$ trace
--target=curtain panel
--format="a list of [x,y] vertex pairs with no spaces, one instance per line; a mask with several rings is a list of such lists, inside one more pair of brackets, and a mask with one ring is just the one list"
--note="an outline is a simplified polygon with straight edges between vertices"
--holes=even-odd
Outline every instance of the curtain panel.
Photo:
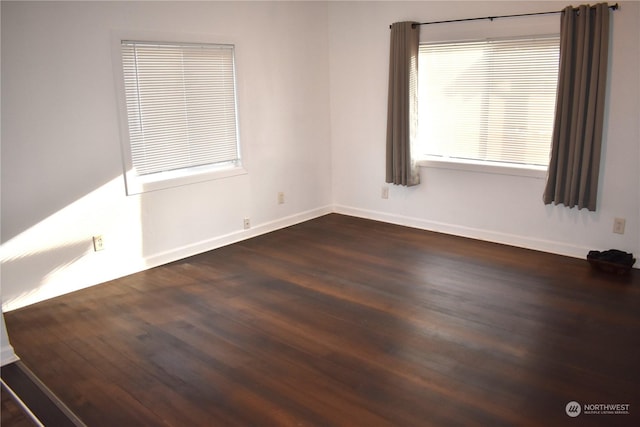
[[415,142],[417,131],[417,80],[419,36],[419,26],[414,22],[399,22],[391,25],[388,108],[386,151],[386,182],[406,186],[411,186],[419,184],[419,171],[415,160],[412,156],[412,146]]
[[596,211],[598,179],[600,165],[606,84],[607,80],[609,33],[609,7],[605,2],[591,7],[583,5],[575,9],[569,6],[563,10],[561,18],[560,49],[560,59],[555,118],[550,162],[544,196],[545,204],[563,204],[568,207],[586,208],[591,211]]

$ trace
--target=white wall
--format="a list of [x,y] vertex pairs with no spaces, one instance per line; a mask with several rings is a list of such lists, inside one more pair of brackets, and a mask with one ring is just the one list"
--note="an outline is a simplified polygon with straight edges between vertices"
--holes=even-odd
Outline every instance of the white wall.
[[[303,2],[2,2],[2,11],[2,300],[6,311],[303,220],[328,212],[331,204],[327,13],[327,3]],[[120,148],[118,115],[111,52],[111,31],[140,31],[210,35],[236,44],[239,123],[248,174],[240,176],[129,197],[125,195]],[[102,233],[107,249],[93,253],[91,236]],[[250,217],[253,228],[246,233],[243,229],[243,217]],[[277,192],[285,192],[286,204],[277,205]]]
[[[384,170],[389,24],[401,20],[432,20],[561,9],[566,2],[47,2],[1,2],[2,162],[2,310],[9,310],[333,211],[582,257],[590,249],[617,248],[640,253],[640,88],[639,75],[640,3],[624,2],[613,15],[610,85],[598,211],[594,213],[541,204],[542,179],[428,168],[422,169],[422,185],[410,189],[391,187],[389,200],[380,199]],[[239,121],[249,174],[135,196],[124,196],[117,106],[111,54],[111,33],[117,30],[205,34],[235,41],[238,71]],[[613,217],[627,218],[625,235],[611,234]],[[91,247],[91,235],[104,234],[106,250],[95,253]],[[254,228],[242,231],[243,217],[250,217]],[[277,191],[286,193],[286,204],[277,205]],[[495,25],[517,25],[495,20]]]
[[3,313],[0,313],[0,366],[3,366],[18,360],[18,358],[15,354],[14,350],[9,340],[9,339],[5,325]]
[[[567,2],[448,2],[332,2],[329,7],[330,63],[333,187],[334,207],[336,211],[402,224],[584,258],[589,250],[616,248],[637,254],[640,250],[640,104],[639,42],[640,38],[640,3],[622,1],[620,10],[612,12],[612,28],[610,82],[597,212],[543,205],[544,179],[435,168],[421,168],[421,185],[410,188],[391,186],[389,200],[381,199],[381,188],[384,184],[384,167],[389,38],[389,23],[410,20],[421,22],[496,15],[561,10]],[[524,18],[489,21],[477,25],[492,26],[499,32],[505,27],[522,27],[523,31],[534,30],[542,18]],[[456,24],[422,27],[421,31],[460,34],[472,31],[476,24]],[[614,217],[627,218],[625,235],[612,234]]]

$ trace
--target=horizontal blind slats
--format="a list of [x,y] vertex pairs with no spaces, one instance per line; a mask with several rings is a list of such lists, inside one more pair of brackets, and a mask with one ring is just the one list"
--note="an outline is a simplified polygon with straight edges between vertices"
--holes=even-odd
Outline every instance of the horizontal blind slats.
[[433,44],[421,44],[419,51],[419,139],[423,144],[427,154],[480,160],[541,165],[548,165],[556,92],[559,50],[559,38],[555,36],[525,39],[480,41]]
[[237,133],[233,47],[229,45],[210,45],[138,42],[125,41],[121,44],[132,161],[138,175],[235,161],[239,160]]

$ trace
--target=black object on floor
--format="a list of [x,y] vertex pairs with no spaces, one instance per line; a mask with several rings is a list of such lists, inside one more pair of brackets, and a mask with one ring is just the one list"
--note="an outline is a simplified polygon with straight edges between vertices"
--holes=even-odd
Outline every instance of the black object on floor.
[[633,256],[633,254],[614,249],[603,251],[590,251],[587,256],[587,259],[592,266],[600,270],[621,275],[629,272],[636,260]]

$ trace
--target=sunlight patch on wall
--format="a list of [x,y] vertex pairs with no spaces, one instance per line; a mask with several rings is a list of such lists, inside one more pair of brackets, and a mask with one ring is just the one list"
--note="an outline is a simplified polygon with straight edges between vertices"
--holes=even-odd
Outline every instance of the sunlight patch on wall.
[[[0,250],[0,258],[2,262],[2,310],[8,311],[103,282],[143,268],[142,253],[142,231],[139,199],[135,197],[123,197],[122,178],[118,177],[62,209],[3,244]],[[98,252],[94,251],[92,238],[96,235],[103,235],[106,249]]]

